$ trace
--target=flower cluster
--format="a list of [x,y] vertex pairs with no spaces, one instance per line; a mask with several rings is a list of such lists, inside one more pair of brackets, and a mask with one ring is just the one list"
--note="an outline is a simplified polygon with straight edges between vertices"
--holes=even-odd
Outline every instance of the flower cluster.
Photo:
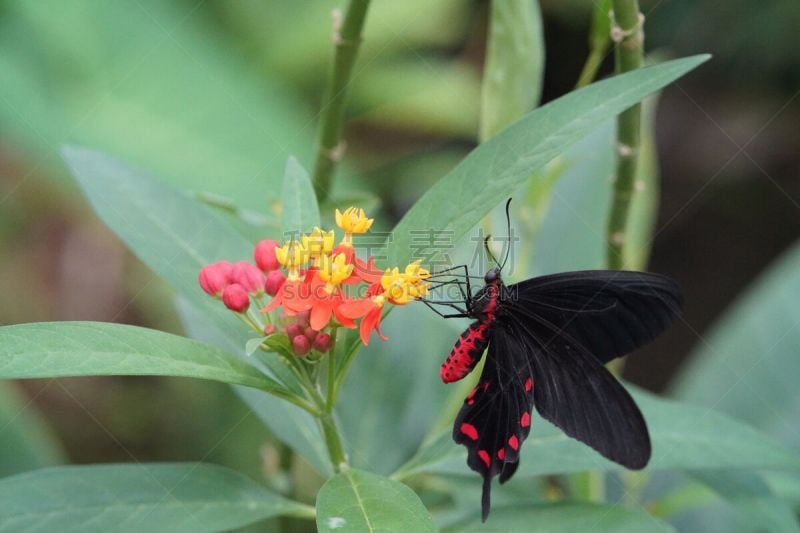
[[[375,268],[373,256],[362,261],[355,253],[353,235],[366,233],[374,223],[363,210],[351,207],[342,212],[335,210],[336,225],[345,233],[337,245],[335,232],[315,227],[311,232],[281,244],[272,240],[264,240],[255,245],[254,264],[244,261],[233,263],[222,261],[203,267],[199,274],[199,283],[206,293],[222,300],[229,310],[257,319],[250,308],[252,300],[267,317],[267,325],[262,328],[265,335],[284,333],[289,337],[295,355],[305,356],[311,349],[324,354],[330,347],[330,330],[337,327],[358,328],[362,342],[368,344],[371,332],[376,331],[381,339],[386,340],[380,331],[380,321],[385,304],[403,305],[427,295],[429,272],[416,260],[401,270],[396,267],[382,271]],[[268,313],[282,309],[281,330],[274,326]],[[264,306],[266,296],[273,298]]]

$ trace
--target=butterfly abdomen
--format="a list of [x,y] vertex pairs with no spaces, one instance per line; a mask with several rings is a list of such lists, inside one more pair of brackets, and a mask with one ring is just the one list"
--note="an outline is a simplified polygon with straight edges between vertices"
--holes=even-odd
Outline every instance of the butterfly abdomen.
[[472,370],[480,359],[489,342],[490,324],[484,321],[479,321],[470,325],[459,337],[445,362],[441,365],[440,374],[443,381],[448,383],[460,380]]

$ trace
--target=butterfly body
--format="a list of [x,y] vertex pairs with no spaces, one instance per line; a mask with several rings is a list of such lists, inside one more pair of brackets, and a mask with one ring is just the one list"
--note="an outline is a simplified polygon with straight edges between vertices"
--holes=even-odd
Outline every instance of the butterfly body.
[[490,340],[491,331],[495,318],[503,285],[498,277],[493,283],[487,285],[476,297],[467,302],[467,309],[470,317],[476,319],[459,337],[449,355],[440,368],[440,376],[445,383],[458,381],[468,374],[480,360]]
[[463,378],[476,366],[487,347],[486,361],[477,385],[464,401],[453,427],[453,439],[468,449],[467,465],[483,477],[482,515],[485,520],[489,513],[491,481],[497,475],[502,484],[513,475],[519,464],[520,450],[530,431],[532,409],[559,427],[568,435],[589,445],[607,458],[631,469],[642,469],[648,462],[651,451],[648,429],[642,415],[628,392],[602,365],[654,339],[679,313],[681,302],[679,290],[672,280],[656,274],[619,271],[581,271],[542,276],[507,286],[502,281],[499,267],[486,273],[484,287],[464,302],[464,316],[475,320],[460,337],[441,369],[441,378],[447,383]]

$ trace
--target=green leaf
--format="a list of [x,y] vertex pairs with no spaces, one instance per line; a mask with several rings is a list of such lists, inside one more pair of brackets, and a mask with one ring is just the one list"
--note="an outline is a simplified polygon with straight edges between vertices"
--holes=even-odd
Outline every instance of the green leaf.
[[523,273],[527,276],[574,270],[603,268],[605,258],[606,241],[604,237],[610,204],[610,177],[613,173],[615,161],[613,150],[615,132],[614,121],[607,121],[591,134],[577,143],[557,159],[559,166],[563,169],[550,194],[549,202],[532,247],[531,269],[525,269]]
[[124,464],[53,467],[18,475],[0,480],[0,529],[7,531],[151,531],[183,531],[192,532],[230,530],[277,515],[313,516],[313,510],[301,504],[284,499],[233,470],[210,464],[196,463]]
[[191,339],[144,328],[117,324],[89,322],[55,322],[25,324],[0,327],[0,379],[81,376],[116,375],[151,375],[189,377],[243,385],[272,392],[285,390],[274,381],[252,366],[219,349]]
[[[763,468],[768,469],[795,469],[800,473],[800,455],[753,428],[711,410],[662,399],[641,391],[635,391],[634,396],[648,423],[654,453],[647,469],[682,469],[686,470]],[[534,415],[531,434],[522,448],[520,468],[517,477],[592,471],[621,471],[622,467],[603,458],[589,447],[565,435],[554,426]],[[463,448],[452,442],[449,429],[422,449],[392,477],[401,479],[420,472],[469,475]]]
[[398,468],[415,450],[440,411],[430,406],[441,406],[451,390],[441,383],[438,368],[442,361],[430,355],[448,352],[461,330],[458,324],[451,321],[441,321],[425,308],[419,309],[409,306],[394,310],[381,324],[382,331],[389,338],[388,342],[373,341],[366,347],[361,347],[357,361],[351,368],[340,394],[337,407],[341,428],[345,435],[353,466],[382,474],[387,474]]
[[[698,480],[721,496],[732,506],[737,518],[737,529],[741,531],[800,531],[800,526],[794,513],[789,505],[775,496],[766,484],[755,473],[738,471],[700,471],[691,473],[692,477]],[[703,527],[708,529],[712,523],[710,519],[709,513],[703,513],[702,524],[696,524],[699,528]],[[721,530],[713,526],[711,529]]]
[[799,420],[797,407],[800,400],[797,384],[800,367],[797,349],[800,344],[800,330],[797,326],[800,318],[796,297],[800,292],[800,245],[795,245],[772,265],[722,317],[692,355],[673,386],[673,393],[676,397],[702,405],[711,406],[773,434],[796,448],[800,448],[800,435],[795,429]]
[[493,0],[490,7],[487,55],[483,74],[480,137],[482,141],[488,139],[533,109],[539,101],[542,88],[545,58],[544,51],[545,47],[539,0]]
[[489,529],[497,531],[590,531],[594,532],[643,531],[672,531],[671,527],[642,511],[629,509],[616,505],[606,505],[587,503],[570,503],[499,506],[492,509],[486,524],[481,523],[480,516],[464,521],[444,531],[485,531]]
[[408,487],[398,482],[364,471],[350,469],[331,478],[323,486],[317,496],[317,527],[320,532],[341,531],[401,531],[432,532],[436,530],[430,515],[415,493]]
[[308,232],[314,227],[320,225],[320,215],[316,196],[308,173],[294,157],[290,157],[287,162],[283,182],[281,224],[284,238],[288,239],[291,235],[298,240],[301,233]]
[[[251,388],[234,386],[234,390],[278,439],[304,457],[317,471],[326,476],[333,474],[324,443],[317,421],[307,412],[294,405]],[[193,337],[225,350],[236,352],[243,349],[236,336],[227,335],[214,324],[209,322],[208,317],[202,314],[184,298],[179,298],[176,307],[180,318],[187,333]]]
[[55,437],[46,425],[33,402],[20,393],[14,383],[0,382],[0,477],[4,477],[12,474],[65,462],[66,458]]
[[390,264],[402,264],[411,257],[413,232],[429,230],[452,231],[453,241],[458,240],[480,221],[489,211],[505,199],[544,165],[576,142],[585,137],[607,120],[706,61],[709,56],[695,56],[641,69],[599,82],[580,90],[572,92],[534,111],[476,148],[452,171],[438,181],[409,211],[395,228],[389,248]]
[[[128,246],[139,259],[176,288],[194,305],[230,336],[243,348],[249,338],[248,332],[241,322],[217,300],[206,295],[198,285],[197,276],[201,267],[219,260],[238,261],[252,256],[252,244],[209,209],[152,177],[100,152],[84,148],[68,147],[62,151],[73,174],[99,216]],[[298,385],[281,361],[275,357],[268,362],[269,369],[289,389],[298,390]]]
[[[265,213],[267,204],[279,200],[283,163],[291,153],[310,157],[314,131],[308,125],[313,116],[298,94],[272,68],[258,68],[240,52],[238,35],[227,34],[211,17],[203,16],[203,6],[153,1],[140,2],[135,9],[117,2],[84,2],[79,9],[56,0],[8,5],[0,45],[6,51],[0,68],[5,105],[0,106],[0,128],[38,150],[33,156],[47,165],[58,162],[54,154],[64,142],[92,145],[136,162],[185,190],[209,191],[233,197],[237,205]],[[270,24],[283,24],[270,16]],[[69,64],[69,69],[52,68]]]

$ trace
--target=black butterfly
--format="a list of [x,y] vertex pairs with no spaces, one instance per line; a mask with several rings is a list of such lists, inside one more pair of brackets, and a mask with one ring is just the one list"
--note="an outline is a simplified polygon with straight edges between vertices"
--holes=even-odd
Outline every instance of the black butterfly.
[[[506,286],[501,279],[502,266],[498,263],[484,277],[485,286],[472,296],[465,266],[465,281],[455,281],[464,294],[461,308],[453,302],[424,301],[443,317],[468,317],[476,320],[461,336],[440,369],[444,382],[456,381],[467,375],[477,364],[488,346],[487,358],[478,385],[466,398],[454,424],[453,439],[468,448],[468,466],[483,476],[482,515],[484,522],[489,515],[491,479],[499,474],[501,484],[513,475],[519,464],[519,451],[530,430],[530,410],[534,406],[540,415],[562,429],[566,434],[587,444],[607,458],[631,469],[641,469],[648,463],[651,453],[648,429],[640,410],[626,390],[603,365],[652,340],[672,323],[682,308],[680,290],[674,281],[662,275],[639,272],[602,270],[569,272],[543,276]],[[429,304],[447,304],[459,312],[443,315]]]

